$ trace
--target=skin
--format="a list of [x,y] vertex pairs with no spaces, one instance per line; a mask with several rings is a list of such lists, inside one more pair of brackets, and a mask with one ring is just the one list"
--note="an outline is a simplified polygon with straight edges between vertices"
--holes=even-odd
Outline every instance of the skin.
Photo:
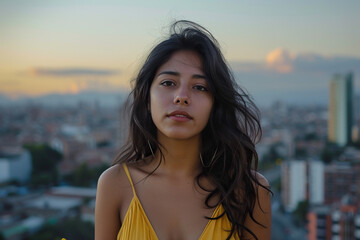
[[[201,131],[206,127],[213,103],[213,98],[208,89],[205,75],[202,70],[202,61],[196,53],[189,51],[181,51],[176,53],[163,65],[159,68],[152,83],[150,91],[150,107],[153,121],[158,130],[158,136],[160,140],[166,140],[173,139],[179,141],[194,141],[199,142]],[[188,114],[190,118],[170,116],[173,111],[183,111]]]
[[[160,66],[155,76],[150,89],[150,104],[149,108],[154,122],[158,130],[158,140],[162,145],[165,159],[154,173],[146,178],[149,173],[159,164],[160,156],[156,151],[154,160],[147,164],[129,166],[129,170],[134,183],[136,192],[145,211],[159,239],[198,239],[206,225],[208,221],[204,216],[211,216],[214,210],[206,208],[204,203],[207,193],[200,189],[195,182],[195,177],[201,172],[201,165],[199,157],[201,146],[201,133],[208,121],[213,104],[213,96],[207,89],[206,77],[202,68],[202,60],[194,51],[178,51],[164,64]],[[115,165],[104,172],[99,179],[97,193],[95,213],[95,240],[115,239],[133,196],[132,189],[122,166]],[[248,218],[245,225],[255,232],[259,239],[270,239],[270,196],[263,188],[259,188],[259,201],[255,204],[254,215],[259,222],[269,226],[267,229],[260,227]],[[260,182],[268,186],[266,179],[260,175],[257,175]],[[202,184],[208,188],[213,186],[204,178]],[[187,117],[177,114],[171,114],[175,111],[181,111],[186,113]],[[259,203],[264,211],[260,210]]]

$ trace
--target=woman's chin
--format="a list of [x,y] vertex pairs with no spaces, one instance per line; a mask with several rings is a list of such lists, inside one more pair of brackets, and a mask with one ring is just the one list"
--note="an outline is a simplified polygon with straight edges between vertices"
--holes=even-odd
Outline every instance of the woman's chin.
[[161,134],[161,138],[171,140],[176,140],[181,141],[194,139],[199,137],[200,134],[192,134],[188,132],[180,131],[170,131],[172,132],[162,133]]

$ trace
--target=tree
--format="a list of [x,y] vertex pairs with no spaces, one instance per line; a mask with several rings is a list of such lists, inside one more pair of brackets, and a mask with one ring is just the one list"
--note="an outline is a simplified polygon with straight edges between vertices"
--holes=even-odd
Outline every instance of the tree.
[[308,154],[306,149],[305,148],[297,147],[296,147],[295,152],[295,156],[299,158],[302,158],[307,157]]
[[281,162],[284,157],[279,152],[278,148],[279,148],[283,145],[280,143],[276,143],[272,145],[271,145],[268,151],[264,154],[262,158],[259,162],[259,169],[265,170],[273,167],[278,163],[276,162]]
[[304,137],[304,140],[309,141],[314,140],[318,140],[319,138],[319,136],[314,132],[309,132],[311,133],[307,133]]
[[341,154],[343,153],[344,149],[344,147],[341,147],[334,143],[326,143],[326,144],[321,154],[321,158],[323,162],[328,163],[332,162],[333,160],[338,159]]
[[23,146],[30,152],[32,159],[33,170],[32,171],[31,184],[35,187],[45,185],[52,185],[57,183],[58,179],[58,173],[57,166],[63,157],[61,153],[53,149],[47,144],[28,144]]
[[67,178],[70,181],[71,185],[79,186],[84,187],[90,186],[93,176],[91,170],[86,163],[83,163],[75,169]]
[[309,206],[309,204],[308,200],[304,200],[299,202],[296,209],[295,209],[293,213],[297,224],[300,225],[302,225],[306,223],[306,219]]
[[83,163],[77,167],[73,172],[69,174],[64,177],[67,183],[72,184],[70,185],[85,187],[89,187],[93,185],[96,185],[98,179],[102,172],[106,170],[109,166],[107,164],[103,164],[97,167],[91,168],[85,163]]

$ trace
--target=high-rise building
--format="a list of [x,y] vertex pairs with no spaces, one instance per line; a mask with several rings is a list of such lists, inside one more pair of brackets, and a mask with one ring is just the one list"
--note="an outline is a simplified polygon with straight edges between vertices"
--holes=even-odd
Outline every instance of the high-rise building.
[[282,191],[282,201],[284,205],[285,210],[289,212],[295,210],[299,202],[306,200],[306,161],[301,161],[290,160],[288,161],[284,161],[282,165],[281,171],[282,171],[281,175]]
[[288,161],[284,161],[282,165],[282,171],[281,175],[282,183],[282,199],[285,210],[289,212],[295,210],[299,203],[299,202],[307,200],[311,204],[322,204],[324,201],[324,166],[323,162],[315,160],[290,160]]
[[307,169],[308,175],[308,182],[307,186],[309,195],[308,198],[310,204],[322,204],[324,201],[324,187],[325,189],[324,180],[324,174],[325,166],[323,162],[319,161],[311,160],[313,161],[308,161]]
[[349,73],[345,75],[337,74],[336,73],[330,83],[329,108],[328,133],[328,138],[330,142],[336,143],[341,146],[343,146],[352,141],[352,130],[354,123],[353,95],[353,73]]

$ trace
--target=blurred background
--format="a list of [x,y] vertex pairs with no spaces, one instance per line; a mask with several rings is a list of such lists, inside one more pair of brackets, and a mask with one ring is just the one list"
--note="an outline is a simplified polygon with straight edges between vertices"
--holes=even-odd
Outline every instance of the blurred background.
[[127,127],[122,116],[123,104],[131,87],[131,81],[152,47],[167,36],[170,24],[176,20],[185,19],[197,22],[209,30],[218,40],[239,84],[251,94],[262,113],[263,138],[257,146],[259,157],[259,169],[270,181],[274,195],[272,201],[273,218],[272,239],[360,239],[360,151],[359,132],[360,102],[359,87],[360,65],[360,1],[285,1],[185,0],[172,2],[159,0],[150,1],[42,0],[0,0],[0,239],[14,240],[19,239],[93,239],[94,208],[97,178],[110,164],[125,139]]

